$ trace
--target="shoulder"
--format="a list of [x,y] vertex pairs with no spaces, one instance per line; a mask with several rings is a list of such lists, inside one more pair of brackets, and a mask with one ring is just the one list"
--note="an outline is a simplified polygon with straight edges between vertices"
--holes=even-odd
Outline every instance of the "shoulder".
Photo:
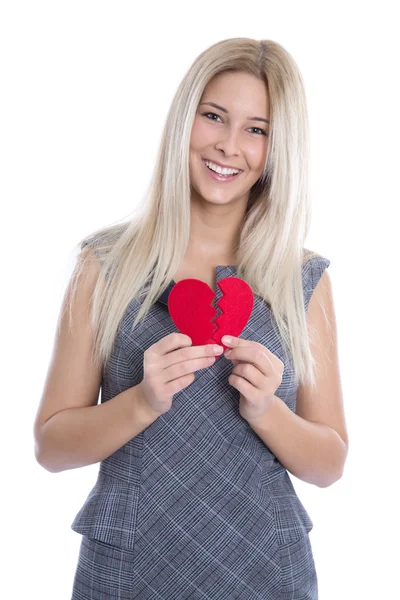
[[331,288],[330,278],[326,269],[330,264],[330,259],[310,250],[304,249],[303,253],[302,272],[302,282],[303,286],[305,310],[308,311],[311,298],[317,286],[326,290]]
[[315,363],[316,387],[306,384],[300,384],[297,392],[296,413],[307,420],[327,425],[335,429],[348,449],[348,436],[344,413],[339,360],[337,324],[331,280],[326,268],[331,262],[327,259],[319,255],[311,259],[311,263],[306,268],[306,300],[308,309],[307,320],[310,337],[310,349]]
[[313,251],[307,249],[303,249],[302,273],[306,276],[307,281],[312,281],[319,273],[320,277],[322,273],[330,264],[330,259],[320,254]]
[[96,257],[101,265],[103,264],[108,254],[112,250],[116,243],[125,232],[129,225],[126,221],[125,223],[114,225],[98,230],[84,238],[80,243],[80,249],[84,256],[91,255]]

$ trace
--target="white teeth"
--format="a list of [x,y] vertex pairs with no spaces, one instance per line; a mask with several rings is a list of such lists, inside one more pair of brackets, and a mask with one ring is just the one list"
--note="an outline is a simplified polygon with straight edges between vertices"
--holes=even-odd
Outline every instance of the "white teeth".
[[228,168],[222,168],[209,161],[204,161],[207,166],[207,167],[216,172],[219,174],[226,175],[231,175],[239,173],[239,170]]

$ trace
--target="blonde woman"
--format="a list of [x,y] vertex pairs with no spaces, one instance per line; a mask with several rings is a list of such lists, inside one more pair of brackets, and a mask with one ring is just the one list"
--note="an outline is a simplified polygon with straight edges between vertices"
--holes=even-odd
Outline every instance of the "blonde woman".
[[[36,459],[47,471],[56,472],[100,462],[97,481],[71,524],[82,537],[72,594],[73,600],[135,599],[318,599],[317,575],[309,534],[314,524],[296,493],[288,473],[322,488],[333,484],[343,473],[348,447],[338,361],[336,326],[327,258],[303,248],[310,222],[310,197],[308,183],[309,138],[305,94],[301,75],[291,55],[275,41],[234,38],[214,44],[197,57],[178,87],[167,118],[152,180],[140,212],[128,221],[95,232],[80,242],[80,253],[64,298],[51,362],[35,423]],[[168,309],[168,295],[179,280],[193,278],[207,283],[216,293],[214,309],[223,295],[217,283],[228,277],[243,279],[252,288],[255,305],[240,336],[198,346],[175,326]]]

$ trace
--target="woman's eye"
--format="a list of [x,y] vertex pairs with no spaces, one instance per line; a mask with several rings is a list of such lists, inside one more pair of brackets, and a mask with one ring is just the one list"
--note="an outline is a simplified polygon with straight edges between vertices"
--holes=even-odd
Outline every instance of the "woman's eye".
[[[203,113],[203,116],[206,116],[208,119],[208,115],[212,115],[216,117],[220,118],[219,115],[216,114],[211,112],[207,112],[209,113]],[[209,120],[213,120],[215,119],[211,119]]]
[[260,128],[255,127],[250,129],[255,129],[261,132],[262,135],[267,135],[265,131],[266,130],[264,130]]
[[[213,117],[217,117],[219,120],[221,117],[215,113],[209,112],[206,113],[202,113],[202,116],[209,118],[209,114],[210,115]],[[267,135],[266,131],[260,128],[254,127],[250,129],[257,130],[262,133],[260,134],[262,135]],[[210,120],[216,120],[212,118],[211,118]]]

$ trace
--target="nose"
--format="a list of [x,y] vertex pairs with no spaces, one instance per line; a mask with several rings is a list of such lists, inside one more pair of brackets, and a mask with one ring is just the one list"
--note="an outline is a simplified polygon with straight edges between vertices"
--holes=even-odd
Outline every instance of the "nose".
[[239,149],[238,134],[232,129],[228,129],[230,130],[226,130],[224,134],[223,133],[217,142],[216,141],[215,148],[218,150],[222,150],[226,156],[237,156],[239,153]]

